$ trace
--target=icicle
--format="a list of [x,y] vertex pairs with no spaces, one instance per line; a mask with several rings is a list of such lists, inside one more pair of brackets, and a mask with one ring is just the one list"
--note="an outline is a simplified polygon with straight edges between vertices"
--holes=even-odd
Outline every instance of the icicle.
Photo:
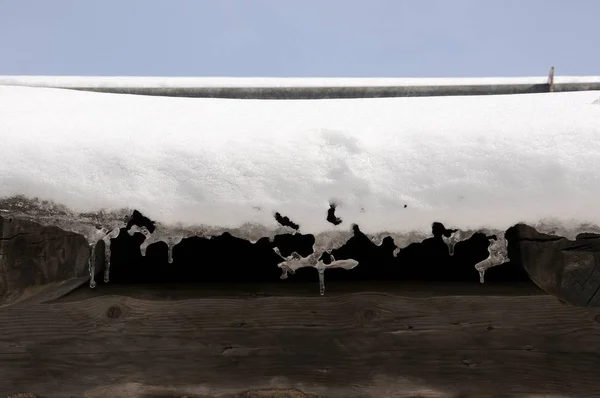
[[504,237],[496,238],[496,239],[489,237],[489,243],[488,250],[489,256],[484,260],[476,264],[475,267],[479,273],[480,279],[480,283],[484,284],[485,280],[485,271],[490,268],[502,264],[508,260],[507,247],[507,243]]
[[285,267],[281,267],[282,275],[281,273],[280,279],[284,280],[288,278],[288,269]]
[[342,268],[348,270],[350,270],[356,267],[360,263],[356,260],[352,259],[346,259],[344,260],[335,260],[333,261],[328,265],[324,267],[329,268]]
[[[293,274],[297,269],[305,267],[312,267],[317,269],[319,276],[320,295],[324,295],[325,289],[324,273],[326,269],[333,268],[337,268],[352,269],[358,265],[358,261],[352,259],[342,260],[336,260],[331,253],[331,251],[343,245],[349,238],[350,233],[346,232],[334,231],[336,232],[323,234],[318,236],[313,247],[313,253],[305,257],[300,256],[297,252],[293,252],[289,257],[283,257],[278,247],[274,247],[273,251],[283,260],[277,265],[282,271],[281,279],[287,279],[288,274]],[[331,261],[328,265],[320,260],[324,253],[328,253]]]
[[294,275],[295,274],[295,270],[292,268],[291,268],[285,264],[282,263],[280,266],[281,268],[282,274],[279,278],[283,280],[288,278],[288,274]]
[[167,237],[166,240],[165,240],[168,246],[168,261],[170,264],[173,263],[173,248],[183,240],[183,236],[176,236],[174,237]]
[[105,259],[104,278],[104,282],[107,283],[109,282],[110,268],[111,251],[110,244],[110,239],[102,239],[105,243]]
[[151,243],[155,243],[150,241],[149,237],[145,237],[147,238],[140,244],[140,252],[143,257],[145,257],[146,256],[147,248]]
[[324,273],[325,269],[318,267],[320,268],[317,268],[319,276],[319,283],[320,291],[320,295],[324,295],[325,293],[325,286]]
[[128,231],[129,235],[132,236],[136,233],[142,233],[146,239],[141,243],[140,247],[140,251],[142,256],[145,256],[147,247],[154,242],[149,242],[149,241],[152,236],[149,231],[146,227],[140,227],[136,225],[132,225]]
[[456,243],[458,243],[461,239],[461,232],[457,230],[458,231],[456,231],[449,236],[451,237],[442,236],[442,240],[445,242],[448,247],[450,257],[454,255],[454,250]]
[[174,245],[168,243],[168,263],[173,263],[173,249]]
[[274,247],[273,250],[283,261],[278,264],[282,272],[280,279],[288,279],[288,274],[295,274],[295,269],[297,269],[306,266],[311,266],[307,263],[307,259],[303,259],[297,252],[293,252],[287,258],[283,257],[278,247]]
[[104,282],[108,284],[110,277],[110,271],[111,249],[111,239],[114,239],[118,237],[120,233],[120,228],[115,228],[103,237],[103,240],[105,244],[105,259]]
[[89,244],[90,250],[90,256],[88,262],[88,266],[90,278],[89,287],[93,289],[96,287],[95,276],[95,271],[96,243],[91,243]]
[[192,232],[187,233],[184,235],[179,235],[171,236],[169,230],[163,233],[156,231],[154,233],[150,233],[148,229],[145,227],[132,226],[128,232],[132,235],[137,232],[141,232],[145,236],[145,240],[141,243],[140,247],[140,251],[142,256],[146,256],[147,249],[151,244],[156,243],[162,241],[166,243],[168,247],[168,262],[173,264],[173,250],[174,246],[178,244],[182,241],[184,237],[194,236],[195,234]]
[[321,260],[314,266],[317,270],[319,274],[320,295],[325,295],[325,285],[324,270],[331,268],[342,268],[348,270],[355,268],[359,263],[355,259],[336,260],[331,254],[331,264],[325,265]]
[[146,227],[142,227],[142,228],[136,225],[132,225],[127,231],[130,236],[132,236],[136,233],[141,233],[145,236],[146,236],[150,233],[149,232]]
[[343,268],[349,270],[354,268],[358,265],[358,261],[352,259],[342,260],[337,260],[330,253],[331,263],[326,265],[323,261],[316,260],[322,257],[322,252],[314,253],[306,257],[301,257],[298,253],[294,252],[286,258],[282,256],[278,248],[274,247],[273,250],[284,260],[278,264],[282,272],[280,279],[287,279],[289,274],[294,274],[295,270],[304,267],[312,267],[317,269],[319,276],[319,290],[321,295],[324,295],[325,291],[324,270],[331,268]]
[[292,252],[290,256],[284,258],[281,253],[277,247],[274,247],[273,250],[277,255],[281,257],[282,261],[278,265],[282,272],[280,279],[287,279],[288,274],[294,274],[296,269],[313,266],[317,264],[314,253],[305,258],[301,257],[297,252]]

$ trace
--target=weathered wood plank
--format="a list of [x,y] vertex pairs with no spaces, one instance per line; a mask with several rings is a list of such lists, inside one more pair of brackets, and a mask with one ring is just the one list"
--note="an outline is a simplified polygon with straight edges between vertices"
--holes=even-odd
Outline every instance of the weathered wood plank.
[[[88,261],[90,252],[88,244],[83,236],[52,226],[43,226],[34,222],[17,218],[0,216],[0,303],[5,303],[20,299],[23,294],[27,294],[26,290],[60,283],[72,278],[82,277],[88,275]],[[99,250],[97,255],[99,260],[104,260],[104,252]]]
[[[38,395],[46,397],[150,397],[143,393],[145,387],[153,387],[164,392],[156,397],[183,396],[236,396],[246,390],[272,387],[281,388],[293,388],[322,397],[399,397],[410,396],[437,397],[455,397],[460,393],[475,397],[483,396],[506,397],[521,395],[565,394],[570,397],[585,397],[596,396],[600,393],[595,369],[599,357],[585,354],[569,355],[561,354],[456,350],[441,352],[424,349],[412,352],[379,352],[357,358],[352,355],[282,353],[275,355],[229,357],[225,356],[207,356],[194,351],[129,353],[85,354],[36,358],[26,355],[3,356],[2,360],[9,370],[3,374],[11,380],[11,388],[23,391],[41,391]],[[131,384],[138,386],[130,390]]]
[[551,296],[451,296],[411,297],[396,294],[358,293],[328,296],[210,297],[180,300],[151,300],[109,295],[74,301],[64,300],[48,304],[21,305],[0,309],[0,396],[22,392],[33,392],[45,397],[99,397],[236,396],[248,390],[269,388],[296,389],[306,394],[327,397],[444,396],[453,397],[460,393],[476,396],[515,396],[521,394],[561,394],[573,397],[600,396],[600,386],[596,369],[600,361],[600,327],[597,310],[562,305]]
[[518,261],[527,272],[531,280],[548,293],[573,305],[595,307],[600,306],[600,270],[598,266],[600,258],[600,235],[596,233],[581,233],[573,240],[554,235],[542,234],[533,228],[523,224],[519,224],[510,228],[506,234],[508,241],[508,253],[512,261]]

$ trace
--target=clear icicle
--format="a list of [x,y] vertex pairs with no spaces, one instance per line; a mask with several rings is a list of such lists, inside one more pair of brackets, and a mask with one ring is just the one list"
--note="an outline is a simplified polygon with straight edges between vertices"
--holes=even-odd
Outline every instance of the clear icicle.
[[96,247],[96,243],[91,243],[89,244],[90,250],[90,254],[88,262],[89,275],[90,277],[89,287],[93,289],[96,287],[95,276],[95,267]]
[[288,274],[294,274],[296,268],[300,268],[309,265],[305,265],[307,259],[303,259],[298,253],[294,252],[288,257],[283,257],[278,247],[274,247],[273,250],[283,261],[278,264],[282,272],[280,279],[284,280],[288,278]]
[[280,279],[282,279],[283,280],[288,278],[288,272],[286,268],[285,267],[281,267],[282,275],[281,273]]
[[107,283],[109,282],[110,268],[111,252],[111,248],[110,239],[106,239],[105,241],[104,239],[105,245],[105,259],[104,278],[104,282]]
[[325,269],[321,268],[318,268],[319,281],[320,295],[324,295],[325,293],[325,282],[324,273]]
[[491,260],[491,256],[486,259],[476,264],[475,267],[479,274],[479,280],[481,284],[485,284],[485,273],[486,269],[498,264],[493,264]]
[[281,280],[286,279],[288,278],[288,274],[295,274],[295,270],[284,264],[285,265],[281,265],[281,268],[282,274],[280,277]]
[[173,248],[182,241],[184,237],[189,236],[193,236],[193,234],[171,236],[166,232],[160,232],[150,233],[147,228],[144,227],[140,228],[135,226],[130,229],[129,233],[132,235],[136,232],[141,232],[145,236],[145,240],[141,243],[140,247],[140,251],[142,256],[146,256],[147,249],[151,244],[156,243],[161,241],[166,243],[168,247],[168,262],[173,264]]
[[140,251],[142,256],[145,256],[147,247],[152,243],[153,243],[157,240],[152,239],[152,235],[146,227],[140,227],[136,225],[133,225],[128,231],[129,235],[132,236],[136,233],[141,233],[144,235],[145,239],[140,245]]
[[145,257],[147,253],[147,248],[153,243],[158,242],[158,240],[157,239],[153,239],[152,235],[148,236],[147,236],[145,240],[140,244],[140,251],[141,255]]
[[145,236],[146,236],[150,233],[149,232],[146,227],[140,227],[136,225],[132,225],[127,231],[130,236],[132,236],[136,233],[141,233]]
[[[280,279],[287,279],[288,275],[293,273],[298,269],[306,267],[312,267],[317,269],[319,276],[320,295],[325,295],[325,282],[324,273],[326,269],[333,268],[343,268],[348,270],[352,269],[358,265],[358,261],[352,259],[336,260],[330,251],[343,245],[348,239],[349,232],[342,233],[336,232],[337,233],[325,234],[319,236],[313,248],[313,253],[304,258],[296,252],[291,253],[288,257],[283,257],[278,247],[273,248],[274,252],[283,260],[278,265],[282,272]],[[331,260],[330,264],[325,264],[323,261],[319,260],[324,253],[328,253]]]
[[168,247],[168,261],[170,264],[173,263],[173,248],[183,240],[183,236],[168,236],[170,237],[166,237],[165,242],[167,243]]
[[110,271],[111,249],[111,239],[117,238],[120,232],[120,228],[115,228],[103,237],[103,240],[105,244],[105,260],[104,279],[104,283],[108,283],[110,279]]
[[173,249],[174,245],[172,245],[169,241],[168,244],[168,262],[169,264],[173,263]]
[[489,242],[488,251],[489,254],[488,258],[475,265],[475,267],[478,271],[480,276],[480,283],[485,283],[485,271],[492,267],[497,266],[502,264],[508,260],[507,243],[504,237],[498,237],[496,238],[490,238]]
[[449,255],[452,256],[454,255],[454,249],[456,244],[461,241],[462,236],[461,231],[457,230],[450,235],[450,237],[442,236],[442,239],[447,246],[448,247]]

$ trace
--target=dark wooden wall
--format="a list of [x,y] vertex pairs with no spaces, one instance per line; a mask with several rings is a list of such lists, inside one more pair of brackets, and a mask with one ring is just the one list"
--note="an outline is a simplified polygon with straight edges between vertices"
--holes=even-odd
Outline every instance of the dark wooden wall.
[[529,287],[514,288],[510,294],[497,290],[492,295],[466,289],[463,294],[422,289],[370,287],[369,292],[337,292],[335,287],[325,296],[277,292],[237,296],[232,292],[201,296],[174,289],[171,296],[152,298],[153,293],[141,287],[100,287],[95,292],[86,288],[51,303],[28,302],[0,309],[0,396],[29,391],[43,397],[202,397],[241,396],[249,390],[293,389],[296,395],[265,395],[269,396],[376,397],[503,397],[556,395],[572,397],[600,397],[600,381],[596,370],[600,362],[600,311],[587,308],[574,308]]
[[[3,224],[1,241],[3,298],[0,304],[0,397],[29,392],[40,397],[288,397],[528,397],[539,396],[600,397],[600,309],[567,305],[529,283],[481,285],[477,283],[329,282],[326,296],[319,296],[315,284],[160,285],[101,284],[94,290],[87,288],[87,244],[78,237],[53,228],[41,228],[15,220]],[[14,258],[16,239],[23,239],[31,249]],[[25,264],[28,271],[19,276],[17,264]]]

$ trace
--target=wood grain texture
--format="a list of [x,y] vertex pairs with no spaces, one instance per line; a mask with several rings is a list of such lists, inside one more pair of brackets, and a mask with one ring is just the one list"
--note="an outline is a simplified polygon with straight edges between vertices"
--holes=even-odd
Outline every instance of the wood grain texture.
[[[82,277],[88,274],[88,260],[90,252],[88,244],[83,236],[51,226],[43,226],[37,223],[17,218],[0,216],[0,302],[10,301],[25,293],[26,289],[30,289],[45,285],[62,282],[72,278]],[[104,259],[103,250],[98,250],[99,261]]]
[[508,253],[512,261],[518,261],[529,275],[530,279],[546,292],[557,297],[562,300],[576,306],[600,307],[600,247],[600,235],[592,233],[579,234],[575,240],[553,235],[543,234],[524,224],[518,224],[507,231],[506,236],[509,243]]
[[561,304],[554,297],[542,295],[431,295],[426,297],[378,292],[366,293],[342,293],[323,296],[294,295],[201,297],[182,299],[154,300],[102,293],[100,287],[97,291],[48,303],[22,304],[0,308],[0,397],[29,391],[43,397],[293,397],[530,397],[548,395],[574,397],[600,397],[600,382],[597,371],[600,360],[600,312]]

